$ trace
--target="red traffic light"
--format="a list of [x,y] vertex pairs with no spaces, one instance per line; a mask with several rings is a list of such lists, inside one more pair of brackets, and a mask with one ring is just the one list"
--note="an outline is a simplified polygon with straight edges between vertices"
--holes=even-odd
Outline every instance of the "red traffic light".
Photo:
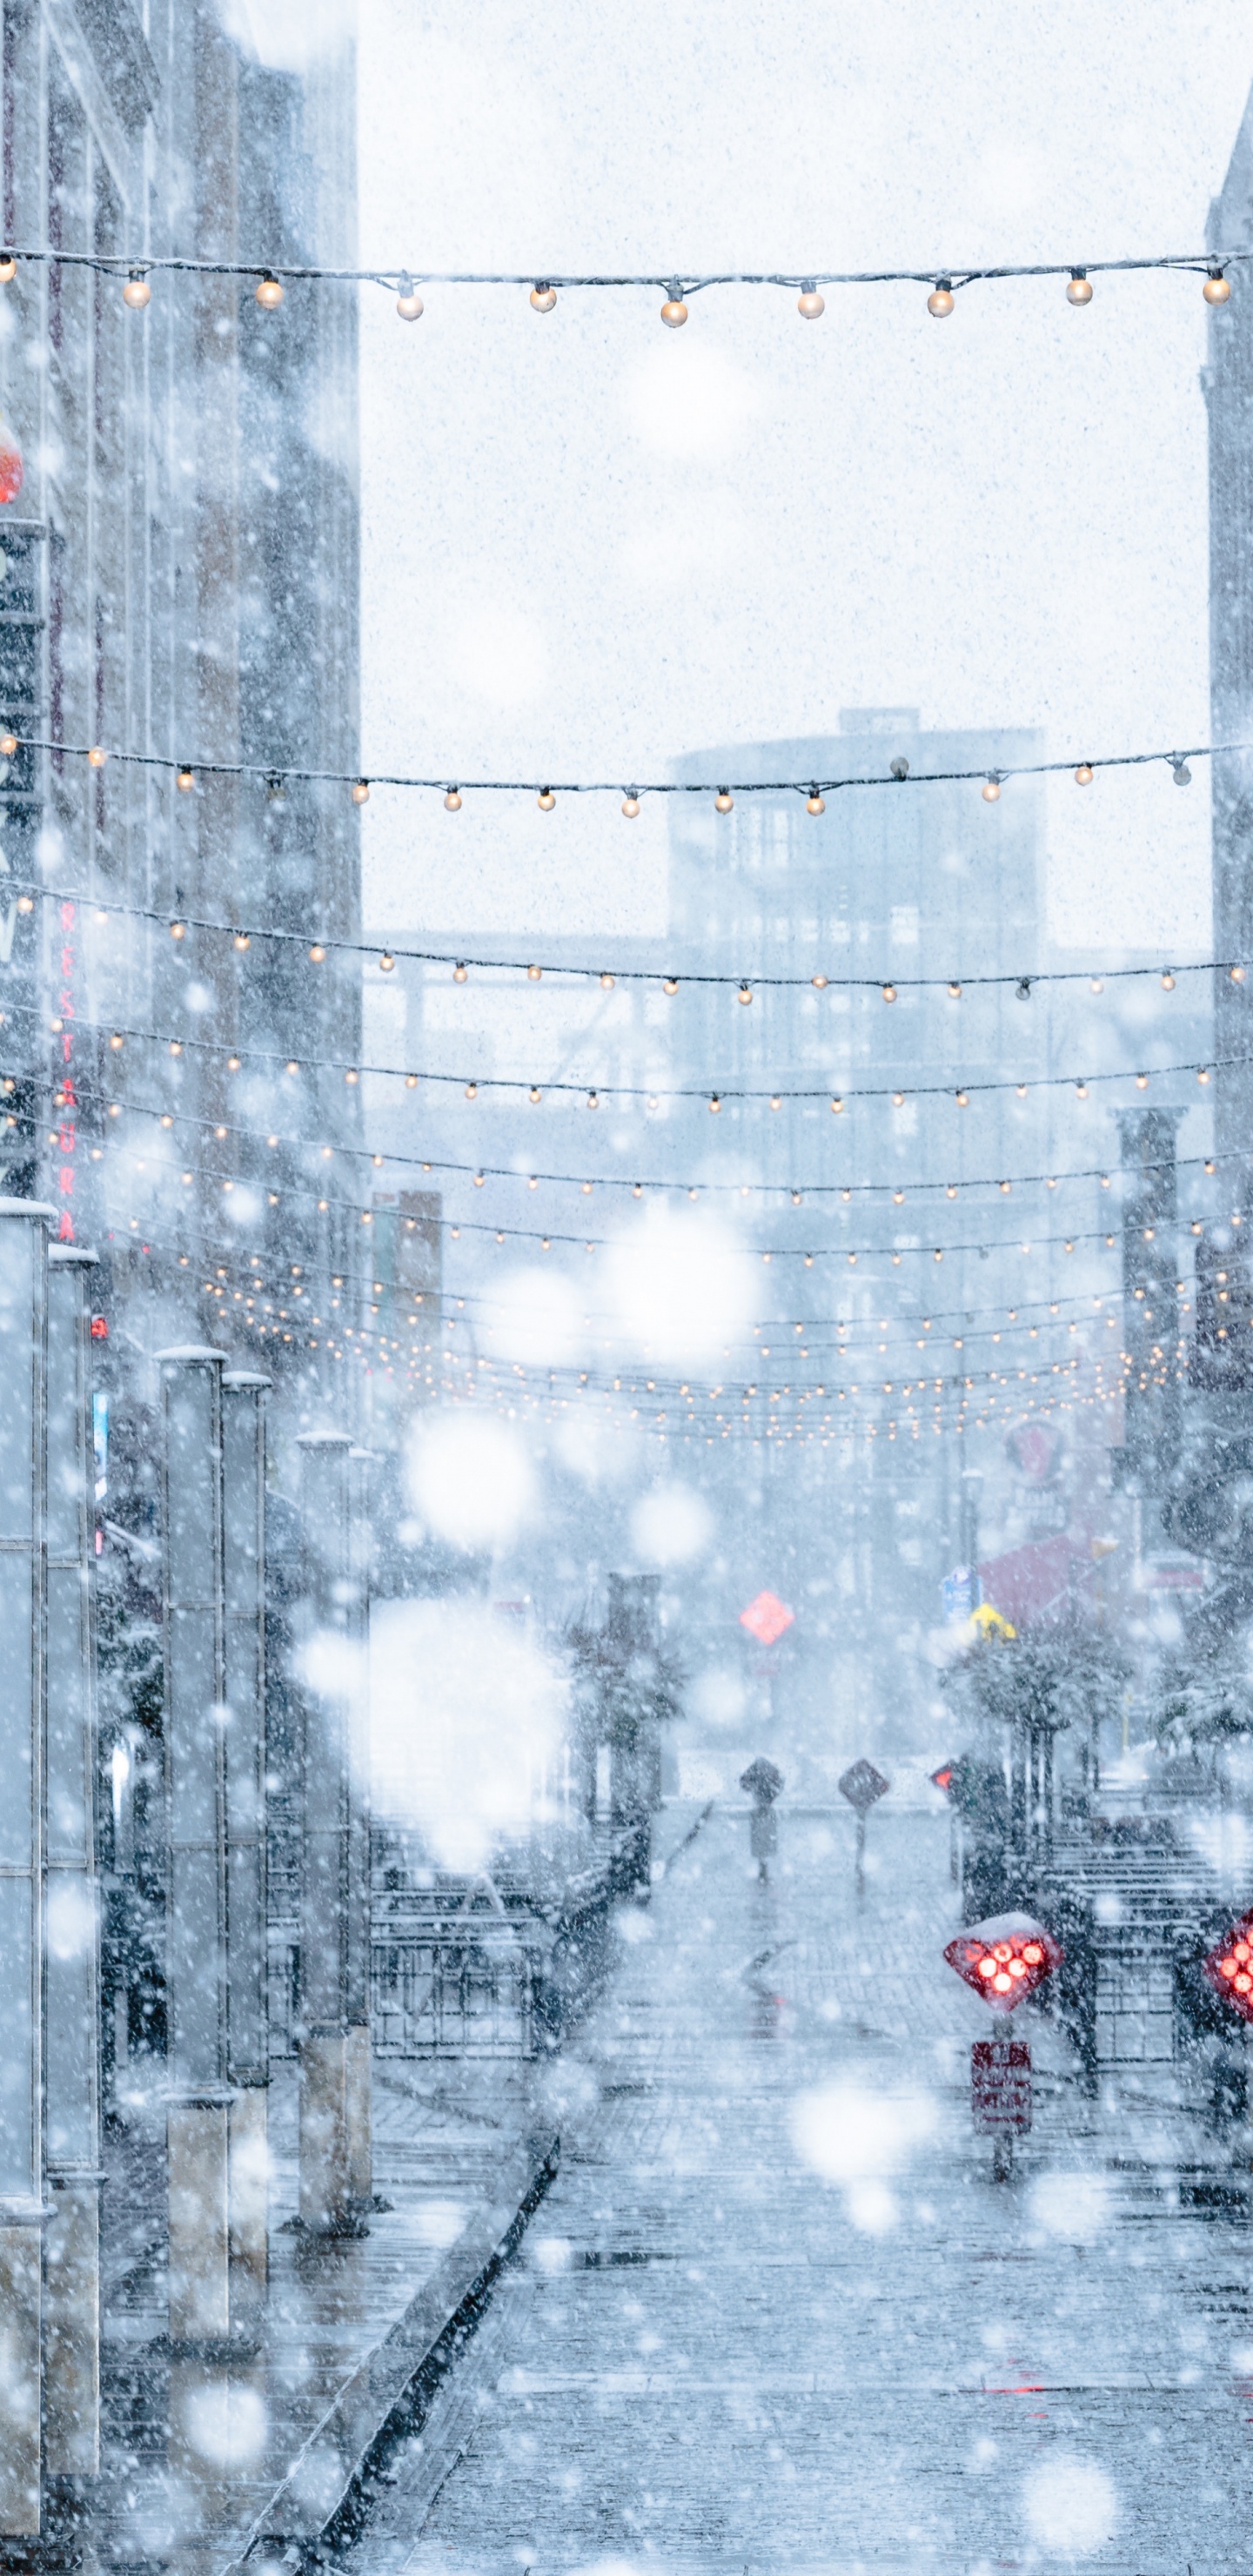
[[1253,1910],[1240,1920],[1203,1962],[1203,1972],[1213,1988],[1224,1997],[1245,2020],[1253,2023]]
[[944,1956],[951,1968],[996,2011],[1010,2012],[1062,1962],[1063,1950],[1046,1928],[1025,1914],[1010,1913],[970,1926],[945,1947]]
[[957,1769],[957,1762],[946,1762],[929,1775],[933,1785],[946,1796],[950,1796]]

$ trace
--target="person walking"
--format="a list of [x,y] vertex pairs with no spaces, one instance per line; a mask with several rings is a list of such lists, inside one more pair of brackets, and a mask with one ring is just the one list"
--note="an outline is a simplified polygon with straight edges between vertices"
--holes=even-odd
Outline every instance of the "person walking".
[[758,1866],[758,1876],[761,1883],[768,1883],[769,1862],[777,1850],[777,1819],[773,1806],[784,1785],[783,1775],[773,1763],[763,1757],[757,1757],[741,1776],[739,1786],[754,1801],[750,1823],[750,1851]]

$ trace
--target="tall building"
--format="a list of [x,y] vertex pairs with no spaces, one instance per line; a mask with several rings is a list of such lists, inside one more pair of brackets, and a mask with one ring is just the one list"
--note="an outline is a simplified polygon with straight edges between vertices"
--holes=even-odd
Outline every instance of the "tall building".
[[[355,1430],[359,1372],[347,1362],[363,1280],[358,1090],[344,1081],[361,1054],[357,963],[308,952],[359,927],[358,817],[347,787],[285,779],[288,767],[355,774],[359,763],[355,289],[292,278],[277,310],[254,300],[262,268],[352,263],[355,255],[355,99],[350,38],[299,75],[269,67],[192,0],[80,0],[76,9],[12,0],[2,18],[3,239],[18,255],[0,295],[0,409],[24,470],[0,508],[0,724],[13,738],[0,790],[0,1188],[53,1202],[62,1239],[94,1247],[98,1557],[106,1878],[106,2030],[118,2082],[131,2048],[162,2043],[163,1750],[158,1350],[206,1341],[273,1379],[269,1439],[279,1481],[295,1492],[294,1435],[311,1423]],[[148,305],[123,301],[125,275],[163,257],[257,265],[244,277],[150,270]],[[270,1738],[281,1771],[285,1712],[273,1705]],[[287,1561],[278,1509],[272,1551]]]
[[[1210,310],[1208,362],[1203,377],[1209,424],[1211,739],[1217,748],[1212,763],[1213,825],[1213,953],[1218,960],[1253,962],[1253,884],[1247,859],[1253,831],[1253,268],[1242,259],[1228,270],[1229,301]],[[1223,974],[1215,977],[1215,1143],[1232,1176],[1232,1205],[1248,1210],[1253,1119],[1253,976],[1238,984]],[[1222,190],[1211,206],[1207,240],[1214,254],[1253,250],[1253,96],[1247,103]]]
[[[18,739],[0,794],[6,898],[0,898],[7,1180],[57,1204],[63,1238],[93,1243],[104,1257],[101,1308],[133,1359],[175,1339],[210,1338],[266,1364],[292,1390],[327,1365],[330,1283],[356,1266],[356,1103],[342,1076],[360,1051],[358,976],[309,963],[309,945],[358,924],[358,820],[347,790],[283,780],[287,766],[354,772],[357,765],[356,325],[353,289],[293,279],[278,311],[257,306],[254,279],[151,272],[146,310],[123,303],[126,269],[163,256],[295,265],[352,261],[355,199],[351,44],[302,77],[268,69],[225,35],[216,13],[180,0],[155,0],[143,22],[127,0],[72,13],[21,4],[4,12],[4,237],[20,255],[3,303],[0,404],[23,457],[23,485],[1,509],[0,718]],[[166,763],[191,765],[185,793]]]

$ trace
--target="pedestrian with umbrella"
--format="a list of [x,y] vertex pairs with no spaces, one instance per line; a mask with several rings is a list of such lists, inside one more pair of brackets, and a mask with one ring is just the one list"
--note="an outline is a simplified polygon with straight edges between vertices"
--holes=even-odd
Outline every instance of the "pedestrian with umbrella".
[[753,1811],[750,1822],[750,1851],[758,1866],[759,1881],[768,1883],[768,1863],[777,1850],[777,1821],[773,1806],[784,1785],[783,1775],[773,1763],[763,1757],[757,1757],[741,1776],[739,1786],[753,1800]]

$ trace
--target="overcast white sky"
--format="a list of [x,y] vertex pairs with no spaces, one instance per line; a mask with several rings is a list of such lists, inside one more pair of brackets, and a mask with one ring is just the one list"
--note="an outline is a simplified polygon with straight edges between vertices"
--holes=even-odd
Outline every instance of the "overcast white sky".
[[[684,332],[662,329],[656,292],[567,296],[542,320],[519,291],[429,287],[424,320],[408,328],[383,294],[362,298],[366,762],[465,775],[648,775],[701,742],[828,730],[846,704],[917,704],[926,725],[1043,725],[1056,755],[1208,739],[1203,301],[1196,278],[1100,280],[1090,309],[1072,312],[1058,280],[969,289],[939,325],[916,287],[830,290],[824,320],[807,326],[782,290],[719,290],[696,298]],[[1105,257],[1200,248],[1253,74],[1253,23],[1236,0],[1193,6],[898,0],[842,5],[572,7],[362,0],[359,18],[362,260],[524,269],[864,266]],[[367,915],[393,927],[661,929],[666,917],[666,815],[656,804],[628,827],[613,800],[541,817],[530,799],[443,808],[377,791],[366,817]],[[1048,897],[1055,936],[1208,946],[1208,789],[1204,770],[1184,797],[1163,770],[1050,796]]]

